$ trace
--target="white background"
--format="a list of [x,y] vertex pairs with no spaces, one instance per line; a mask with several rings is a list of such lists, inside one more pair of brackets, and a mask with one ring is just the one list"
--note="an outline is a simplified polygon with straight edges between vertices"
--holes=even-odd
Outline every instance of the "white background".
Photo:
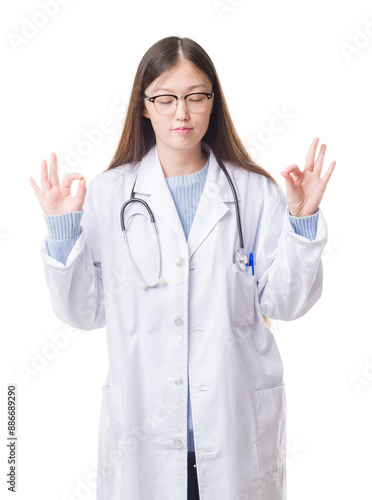
[[[288,500],[371,499],[371,453],[372,339],[368,312],[371,308],[370,224],[371,174],[372,3],[366,1],[314,0],[306,3],[292,0],[151,1],[134,2],[85,0],[43,1],[20,0],[1,4],[1,130],[0,235],[1,289],[0,496],[8,498],[6,479],[7,385],[16,382],[18,394],[18,498],[46,500],[94,499],[101,389],[108,369],[105,329],[88,332],[72,330],[53,315],[39,250],[47,231],[40,206],[28,181],[31,175],[40,183],[40,165],[43,158],[49,162],[52,150],[57,153],[61,173],[76,170],[90,179],[107,168],[120,138],[130,91],[139,61],[148,48],[159,39],[171,35],[193,38],[208,52],[216,67],[237,131],[253,157],[285,187],[280,171],[294,162],[301,168],[314,136],[327,145],[323,173],[334,159],[338,163],[321,204],[329,229],[329,242],[324,252],[324,286],[322,298],[303,318],[290,322],[279,322],[275,335],[284,364],[288,411]],[[270,132],[270,121],[280,111],[291,115],[280,131]],[[102,127],[102,120],[107,124],[98,141],[87,143],[89,133]],[[52,337],[66,344],[51,351]],[[251,149],[251,137],[257,138],[261,149]]]

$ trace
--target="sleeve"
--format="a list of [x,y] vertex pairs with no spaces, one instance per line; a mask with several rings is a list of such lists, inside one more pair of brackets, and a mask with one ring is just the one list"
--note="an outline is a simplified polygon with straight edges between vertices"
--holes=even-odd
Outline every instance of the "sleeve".
[[291,223],[285,196],[279,187],[268,181],[272,184],[266,197],[266,201],[262,210],[260,222],[258,226],[255,253],[257,282],[259,303],[262,314],[272,319],[285,320],[293,320],[302,316],[315,304],[320,297],[322,292],[323,272],[321,257],[322,252],[327,241],[327,226],[322,213],[319,208],[316,234],[312,241],[296,232]]
[[319,207],[314,214],[310,216],[300,217],[291,216],[287,205],[287,214],[292,226],[297,234],[305,237],[310,240],[314,240],[316,236],[318,219],[319,213]]
[[63,321],[74,327],[85,330],[91,330],[105,326],[105,315],[98,230],[98,221],[95,208],[94,183],[94,178],[87,190],[81,221],[81,233],[68,255],[65,265],[49,255],[46,237],[41,246],[41,258],[44,263],[45,275],[54,313]]
[[47,250],[49,255],[65,265],[69,254],[80,235],[82,231],[80,225],[83,210],[75,212],[71,212],[64,214],[48,216],[44,214],[44,218],[46,222],[49,231],[49,235],[46,241]]

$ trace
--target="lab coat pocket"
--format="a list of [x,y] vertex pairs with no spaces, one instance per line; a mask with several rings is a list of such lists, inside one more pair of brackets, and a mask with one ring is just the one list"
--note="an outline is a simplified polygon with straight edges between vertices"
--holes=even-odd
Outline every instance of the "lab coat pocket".
[[253,391],[258,438],[259,450],[262,474],[264,474],[285,466],[286,454],[286,406],[285,385],[283,385],[267,389]]
[[123,387],[109,387],[105,385],[102,388],[103,394],[100,425],[99,448],[99,461],[104,464],[106,468],[114,469],[115,473],[120,474],[121,470],[122,452],[121,448],[122,440],[122,417],[123,391]]
[[229,265],[229,274],[228,278],[229,286],[229,300],[231,324],[235,326],[242,326],[254,323],[255,313],[255,301],[256,279],[249,268],[243,272],[235,263]]

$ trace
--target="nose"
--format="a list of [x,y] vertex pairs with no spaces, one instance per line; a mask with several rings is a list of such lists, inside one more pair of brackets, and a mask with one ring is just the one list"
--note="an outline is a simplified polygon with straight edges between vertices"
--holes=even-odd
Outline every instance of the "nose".
[[181,121],[188,118],[189,117],[189,113],[186,107],[186,103],[184,98],[180,98],[179,100],[178,98],[176,105],[175,118]]

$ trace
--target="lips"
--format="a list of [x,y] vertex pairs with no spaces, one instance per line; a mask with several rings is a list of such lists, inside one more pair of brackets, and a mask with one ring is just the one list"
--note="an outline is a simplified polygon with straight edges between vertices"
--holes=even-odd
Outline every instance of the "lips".
[[179,135],[188,135],[192,129],[193,128],[184,127],[180,127],[172,130],[175,132]]

